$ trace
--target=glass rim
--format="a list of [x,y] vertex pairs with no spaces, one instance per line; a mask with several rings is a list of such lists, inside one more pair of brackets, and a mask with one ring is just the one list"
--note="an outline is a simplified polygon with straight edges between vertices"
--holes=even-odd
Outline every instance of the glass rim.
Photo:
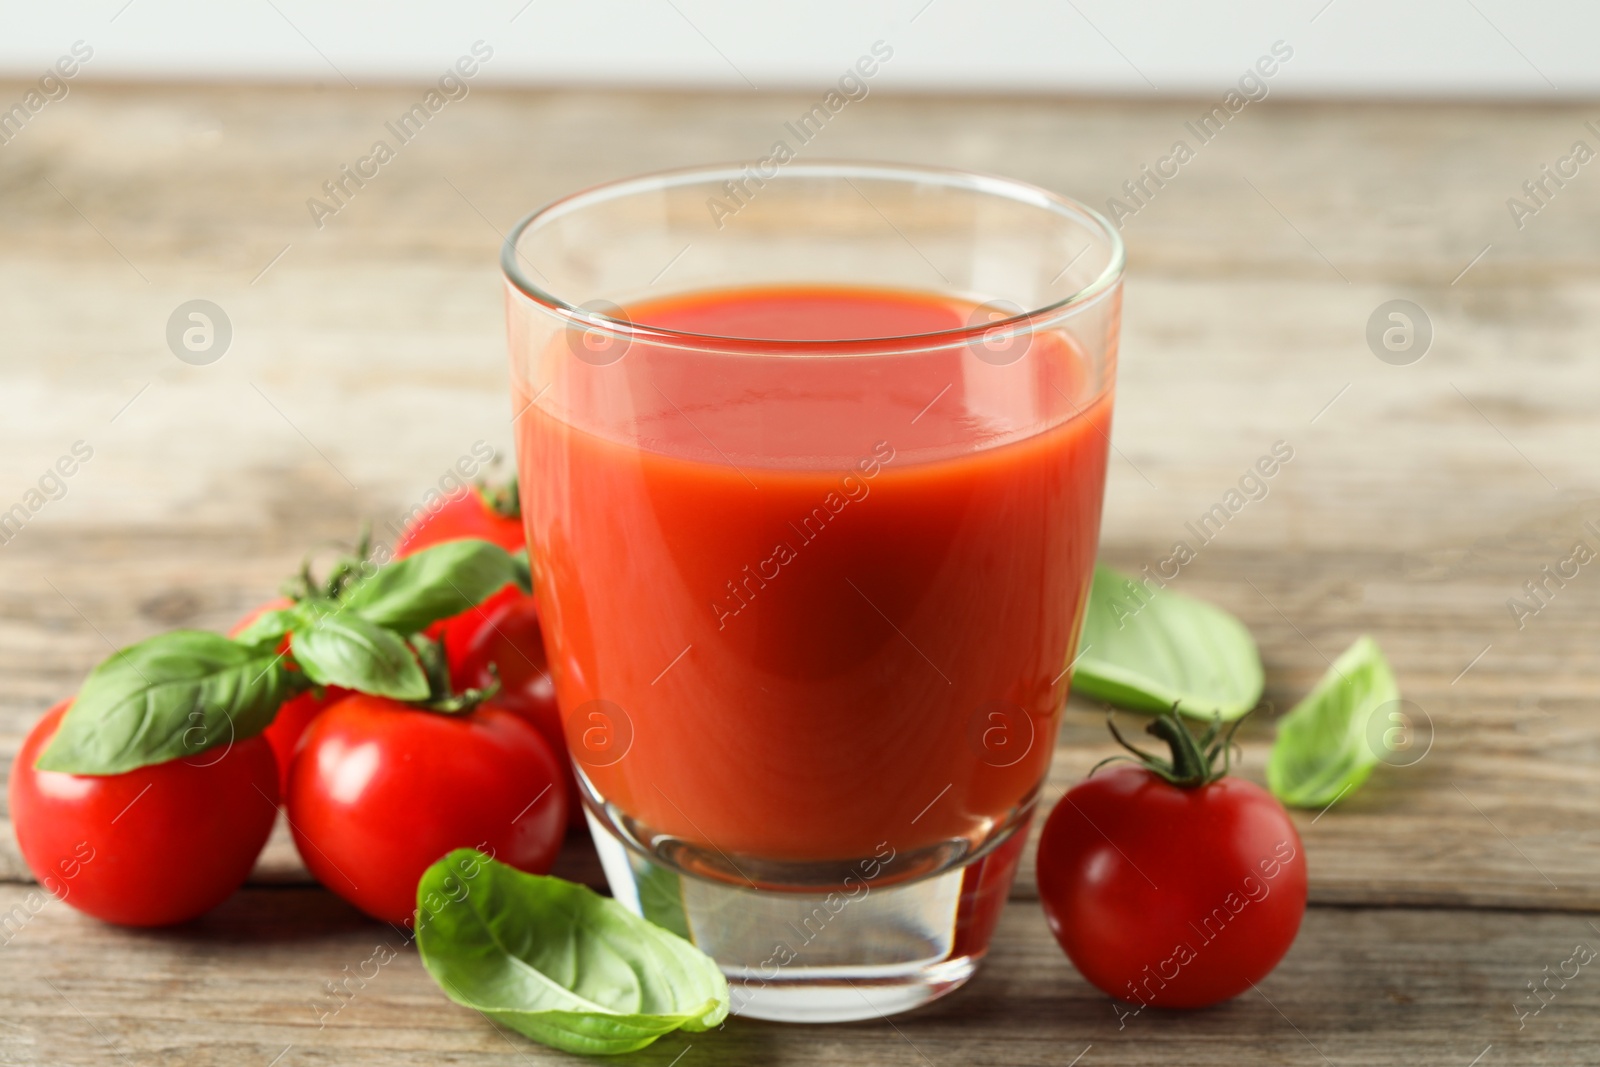
[[593,205],[640,193],[743,176],[748,163],[710,164],[652,172],[597,184],[548,202],[521,218],[506,235],[501,248],[500,265],[506,281],[523,296],[567,321],[568,327],[614,333],[642,343],[744,354],[854,350],[879,352],[916,351],[965,345],[977,340],[1033,329],[1037,320],[1060,317],[1094,301],[1121,281],[1126,261],[1125,245],[1116,229],[1100,212],[1080,201],[1016,179],[959,169],[908,164],[821,160],[786,164],[767,181],[801,176],[874,179],[930,183],[953,189],[963,189],[1037,207],[1080,223],[1104,242],[1109,254],[1106,266],[1084,286],[1063,298],[995,320],[926,333],[835,339],[780,339],[694,333],[618,318],[575,304],[534,283],[518,260],[530,262],[517,246],[528,230]]

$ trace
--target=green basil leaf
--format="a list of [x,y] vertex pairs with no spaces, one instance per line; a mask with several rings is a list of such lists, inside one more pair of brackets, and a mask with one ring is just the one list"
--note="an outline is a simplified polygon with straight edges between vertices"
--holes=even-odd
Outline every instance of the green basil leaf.
[[293,608],[271,609],[259,615],[246,627],[233,636],[233,640],[242,645],[250,646],[268,644],[274,647],[300,623],[302,618],[300,612]]
[[1176,706],[1180,713],[1196,718],[1234,720],[1256,707],[1264,687],[1264,673],[1255,642],[1243,624],[1231,614],[1208,603],[1164,589],[1154,589],[1103,565],[1096,567],[1072,683],[1074,692],[1134,710],[1159,713]]
[[523,548],[512,554],[512,558],[515,575],[515,581],[518,587],[524,594],[532,595],[534,579],[530,554],[527,549]]
[[412,651],[397,634],[361,617],[342,611],[335,611],[316,620],[308,626],[295,629],[291,638],[291,651],[297,663],[310,679],[320,685],[331,685],[406,701],[424,700],[431,694],[428,679]]
[[153,637],[115,653],[91,672],[61,722],[57,734],[35,764],[39,769],[87,775],[111,775],[174,759],[194,757],[208,749],[260,734],[300,682],[273,647],[243,644],[210,632],[178,630]]
[[354,584],[343,599],[344,608],[371,622],[403,634],[418,632],[434,622],[458,614],[478,604],[517,579],[517,567],[510,553],[490,542],[473,538],[439,544],[383,566]]
[[1289,806],[1324,808],[1362,785],[1381,758],[1378,743],[1373,740],[1372,719],[1379,709],[1400,697],[1395,677],[1373,638],[1363,635],[1333,663],[1310,694],[1279,720],[1267,767],[1267,781],[1272,793]]
[[647,863],[636,869],[640,910],[647,920],[687,940],[691,937],[682,895],[682,877],[675,871],[654,863]]
[[428,869],[418,885],[417,944],[425,967],[451,999],[544,1044],[579,1054],[613,1054],[637,1050],[674,1030],[702,1031],[722,1023],[729,1010],[729,985],[713,960],[684,939],[634,915],[616,901],[559,878],[525,874],[468,848],[454,851]]

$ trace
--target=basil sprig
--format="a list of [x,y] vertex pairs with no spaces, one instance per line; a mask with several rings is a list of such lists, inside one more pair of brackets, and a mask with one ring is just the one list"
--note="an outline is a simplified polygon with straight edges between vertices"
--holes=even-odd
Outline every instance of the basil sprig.
[[1237,720],[1256,706],[1264,689],[1264,672],[1255,641],[1242,623],[1231,614],[1211,604],[1160,587],[1154,589],[1108,567],[1096,565],[1072,686],[1075,692],[1129,709],[1159,714],[1175,707],[1180,714],[1207,720]]
[[289,607],[265,612],[235,638],[190,629],[168,632],[118,651],[92,671],[36,765],[41,769],[88,775],[110,775],[199,753],[262,733],[287,698],[313,685],[333,685],[407,701],[424,701],[432,695],[430,682],[409,639],[432,623],[477,605],[526,572],[512,555],[488,541],[466,540],[443,543],[382,567],[361,559],[342,560],[329,595],[307,587],[308,596]]
[[1398,685],[1390,667],[1373,638],[1363,635],[1332,664],[1311,692],[1280,720],[1266,768],[1269,788],[1286,805],[1318,809],[1332,804],[1363,784],[1382,757],[1373,726],[1374,716],[1386,705],[1401,699]]
[[455,850],[428,869],[418,885],[417,943],[425,968],[453,1000],[544,1044],[580,1054],[614,1054],[638,1050],[673,1030],[704,1031],[720,1024],[729,1012],[728,982],[712,959],[685,939],[633,914],[616,901],[559,878],[525,874],[472,849]]

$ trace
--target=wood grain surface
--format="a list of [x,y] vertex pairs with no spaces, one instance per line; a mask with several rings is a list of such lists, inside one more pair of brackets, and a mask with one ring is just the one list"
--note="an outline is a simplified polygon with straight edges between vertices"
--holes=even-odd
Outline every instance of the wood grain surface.
[[[1104,1064],[1467,1064],[1493,1046],[1480,1063],[1593,1063],[1593,1015],[1600,1010],[1600,982],[1586,968],[1540,1007],[1525,986],[1572,955],[1575,944],[1600,945],[1590,923],[1564,913],[1313,907],[1293,950],[1259,988],[1213,1010],[1183,1014],[1149,1009],[1130,1016],[1082,980],[1055,946],[1037,908],[1008,908],[985,966],[961,992],[904,1017],[804,1028],[734,1018],[722,1031],[666,1037],[648,1050],[606,1062],[666,1065],[863,1063],[876,1065],[979,1064]],[[369,921],[320,890],[252,888],[186,929],[154,932],[111,929],[56,903],[39,912],[6,949],[0,992],[8,1011],[0,1031],[0,1056],[8,1063],[310,1064],[575,1063],[582,1059],[539,1046],[442,997],[398,932]],[[12,908],[26,889],[0,886],[0,909]]]
[[[1462,1063],[1594,1062],[1597,980],[1585,974],[1521,1031],[1512,1006],[1545,964],[1564,960],[1600,905],[1600,563],[1586,566],[1519,624],[1506,605],[1582,540],[1597,550],[1600,374],[1591,351],[1600,317],[1600,179],[1584,172],[1517,228],[1505,201],[1587,131],[1594,107],[1285,103],[1252,104],[1125,223],[1130,265],[1102,557],[1131,571],[1153,562],[1277,440],[1295,457],[1173,583],[1238,613],[1260,640],[1273,708],[1288,708],[1359,633],[1376,636],[1428,727],[1426,755],[1408,767],[1381,767],[1366,788],[1327,812],[1302,815],[1315,903],[1296,949],[1256,995],[1204,1014],[1140,1018],[1119,1033],[1110,1005],[1081,982],[1044,932],[1027,859],[993,959],[969,989],[902,1021],[811,1030],[743,1023],[693,1041],[684,1063],[1061,1063],[1178,1063]],[[0,548],[0,757],[7,766],[28,725],[112,648],[176,625],[222,628],[272,591],[308,549],[390,525],[480,439],[505,452],[510,442],[496,252],[502,232],[534,205],[584,185],[644,170],[762,155],[805,95],[477,91],[442,114],[319,230],[305,202],[419,96],[418,89],[77,85],[0,151],[0,513],[80,440],[94,456]],[[0,1061],[258,1063],[381,1062],[543,1062],[556,1056],[456,1009],[434,991],[410,952],[320,1031],[308,1007],[323,982],[388,934],[314,889],[280,833],[247,892],[192,929],[160,935],[109,930],[54,904],[0,949]],[[872,97],[827,127],[809,158],[883,158],[1006,173],[1102,206],[1210,103]],[[164,340],[169,314],[195,297],[217,302],[233,324],[229,351],[206,367],[179,362]],[[1399,297],[1424,307],[1434,334],[1425,358],[1404,367],[1379,361],[1364,337],[1375,308]],[[1099,708],[1072,702],[1045,803],[1107,753]],[[1273,729],[1270,710],[1245,725],[1243,773],[1259,780]],[[1,835],[0,905],[30,891],[9,831]],[[594,879],[592,853],[566,857],[568,874]],[[669,1063],[686,1045],[674,1038],[639,1060]]]

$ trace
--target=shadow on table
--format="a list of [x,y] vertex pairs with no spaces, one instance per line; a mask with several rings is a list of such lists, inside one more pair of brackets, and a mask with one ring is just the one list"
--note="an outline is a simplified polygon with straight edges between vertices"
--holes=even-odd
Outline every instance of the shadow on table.
[[321,886],[249,887],[236,893],[216,909],[192,921],[174,926],[154,929],[120,928],[122,935],[138,940],[168,944],[203,944],[254,945],[343,940],[373,932],[392,931],[396,929],[367,916]]

